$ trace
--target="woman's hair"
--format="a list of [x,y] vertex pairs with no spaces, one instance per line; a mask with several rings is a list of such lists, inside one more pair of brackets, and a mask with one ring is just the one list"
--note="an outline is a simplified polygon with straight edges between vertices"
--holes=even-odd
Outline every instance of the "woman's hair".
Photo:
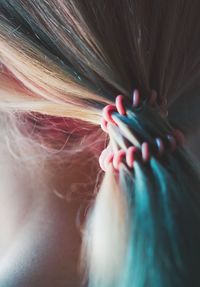
[[[23,117],[25,125],[35,118],[39,121],[52,118],[44,124],[50,125],[62,121],[66,123],[60,126],[73,134],[74,124],[78,119],[78,129],[79,139],[87,137],[86,146],[98,146],[101,138],[105,142],[105,134],[99,130],[103,107],[114,102],[117,94],[123,94],[126,101],[131,100],[133,90],[139,88],[142,98],[142,106],[138,110],[127,106],[127,115],[123,116],[115,113],[114,117],[119,124],[109,132],[106,142],[110,140],[115,150],[126,149],[128,143],[134,145],[132,134],[139,138],[139,149],[142,142],[147,142],[154,148],[156,137],[164,138],[173,131],[173,127],[180,127],[186,134],[197,129],[197,113],[190,117],[190,125],[184,125],[182,121],[182,98],[191,108],[199,91],[200,69],[199,65],[200,53],[200,15],[200,1],[115,0],[111,1],[99,0],[48,0],[0,0],[0,54],[1,70],[0,98],[1,122],[9,118],[8,133],[12,133],[10,141],[14,140],[13,133],[18,134]],[[128,169],[125,163],[121,164],[117,175],[111,163],[105,173],[100,189],[90,210],[83,234],[83,246],[81,254],[81,262],[86,274],[85,279],[90,287],[156,287],[200,286],[199,266],[200,250],[200,179],[194,160],[184,147],[179,145],[174,152],[166,151],[163,157],[159,157],[152,153],[148,163],[144,163],[140,158],[136,158],[133,169]],[[159,110],[149,106],[147,101],[153,88],[158,93],[158,102],[167,98],[169,114],[167,118],[160,115]],[[39,136],[32,140],[29,133],[25,134],[23,125],[24,141],[46,143],[47,148],[58,148],[58,143],[48,145],[42,138],[42,128]],[[73,142],[70,153],[76,153],[76,146]],[[98,147],[93,152],[99,155]],[[20,144],[19,149],[26,151]],[[67,119],[70,124],[66,125]]]

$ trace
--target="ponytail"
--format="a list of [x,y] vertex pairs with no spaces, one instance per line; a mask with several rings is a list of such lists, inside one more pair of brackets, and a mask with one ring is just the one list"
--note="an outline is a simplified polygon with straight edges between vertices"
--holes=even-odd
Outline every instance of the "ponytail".
[[[180,124],[181,105],[174,109],[173,102],[180,103],[184,97],[186,102],[190,101],[190,114],[194,105],[194,93],[199,94],[200,22],[199,12],[200,4],[199,0],[166,1],[118,0],[109,1],[61,0],[26,0],[0,0],[0,61],[2,69],[0,91],[0,111],[3,115],[12,114],[13,127],[18,120],[15,116],[16,112],[31,116],[33,112],[53,117],[50,125],[54,126],[56,120],[61,118],[68,121],[69,125],[64,124],[59,130],[72,129],[71,121],[79,120],[77,138],[86,138],[83,120],[96,129],[86,144],[94,146],[93,150],[98,159],[99,139],[104,140],[105,135],[100,129],[100,125],[106,133],[108,145],[99,158],[103,176],[101,187],[89,212],[85,227],[81,260],[89,287],[200,287],[199,269],[200,247],[200,197],[199,192],[200,182],[198,168],[175,128],[185,129]],[[199,114],[197,109],[189,124],[195,128]],[[77,142],[82,142],[74,140],[69,153],[77,153]],[[152,94],[152,88],[157,91],[157,100]],[[124,96],[119,98],[114,106],[115,97],[120,94]],[[137,86],[142,95],[137,92],[131,93]],[[21,141],[19,147],[24,154],[28,149],[22,149]],[[22,139],[29,142],[30,134]],[[61,150],[55,160],[62,156]],[[12,135],[11,141],[16,137]]]
[[[116,100],[116,106],[107,106],[104,111],[103,127],[110,137],[111,147],[107,148],[101,156],[100,162],[105,172],[105,177],[95,202],[88,216],[87,231],[84,240],[88,264],[89,278],[89,287],[127,287],[132,286],[136,287],[153,286],[189,286],[193,282],[192,286],[199,286],[199,266],[198,262],[200,254],[200,196],[199,192],[200,178],[193,165],[183,145],[181,134],[174,130],[163,116],[159,115],[158,111],[145,102],[138,99],[138,106],[124,108],[121,101],[122,97],[118,96]],[[160,136],[155,139],[155,135]]]

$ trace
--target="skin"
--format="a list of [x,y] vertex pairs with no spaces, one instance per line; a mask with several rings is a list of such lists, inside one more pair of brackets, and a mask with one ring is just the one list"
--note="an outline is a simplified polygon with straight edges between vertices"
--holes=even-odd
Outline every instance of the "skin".
[[[10,167],[6,169],[2,164],[0,169],[5,171],[4,178],[10,178],[16,171],[17,179],[15,186],[8,187],[6,192],[0,191],[1,205],[2,205],[0,217],[1,225],[0,248],[2,264],[0,264],[0,285],[8,287],[39,286],[55,287],[68,286],[72,287],[80,286],[81,282],[78,269],[79,255],[81,243],[81,233],[80,228],[77,223],[77,216],[82,207],[86,207],[88,203],[83,199],[93,192],[95,183],[90,180],[96,178],[98,165],[90,153],[82,152],[73,158],[71,166],[65,161],[59,163],[52,160],[45,163],[45,174],[48,184],[48,190],[46,191],[40,188],[36,196],[30,188],[28,182],[23,177],[20,172]],[[81,184],[75,189],[81,193],[77,196],[70,196],[72,187],[77,181]],[[84,218],[82,211],[81,220],[83,224]],[[27,187],[20,190],[20,186]]]

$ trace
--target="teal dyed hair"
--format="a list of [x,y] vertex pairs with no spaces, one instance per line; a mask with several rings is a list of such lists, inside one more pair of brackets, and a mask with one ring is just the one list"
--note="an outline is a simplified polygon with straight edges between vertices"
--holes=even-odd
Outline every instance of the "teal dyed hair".
[[[120,165],[119,174],[119,183],[120,189],[127,201],[127,212],[129,219],[129,226],[128,237],[126,240],[126,251],[122,263],[121,272],[110,279],[90,273],[92,287],[140,287],[153,286],[158,287],[199,286],[200,282],[199,276],[200,240],[200,195],[199,191],[200,183],[200,179],[198,171],[198,166],[192,163],[192,159],[186,150],[184,146],[179,146],[174,152],[166,151],[161,159],[152,153],[149,163],[144,164],[139,158],[135,160],[133,172],[131,171],[123,164]],[[122,116],[116,113],[113,116],[125,124],[133,134],[137,134],[140,142],[147,141],[155,148],[155,134],[164,137],[172,131],[172,129],[167,121],[161,118],[157,112],[146,105],[138,111],[127,110],[127,116]],[[119,125],[119,129],[115,127],[114,133],[122,135],[125,144],[127,139],[124,134]],[[120,136],[117,142],[117,136],[114,136],[115,142],[118,146],[118,149],[124,148]],[[99,204],[98,199],[96,205],[94,204],[93,210],[90,216],[92,218]],[[110,256],[112,256],[112,250],[110,250]],[[124,224],[128,224],[125,220]]]
[[199,196],[199,177],[193,169],[188,163],[184,155],[177,151],[178,156],[175,154],[167,156],[164,164],[153,158],[150,161],[150,167],[147,169],[138,162],[135,166],[135,180],[130,189],[126,187],[128,183],[124,183],[126,192],[132,193],[132,218],[133,220],[130,239],[128,247],[128,255],[123,279],[118,286],[191,286],[199,286],[199,260],[200,250],[199,241],[200,237],[199,226],[200,217],[199,212],[200,197]]
[[[0,0],[0,44],[9,46],[17,53],[19,48],[22,55],[27,55],[30,64],[32,56],[43,74],[33,73],[30,80],[43,91],[42,80],[46,79],[45,65],[50,66],[48,71],[52,76],[48,83],[62,76],[66,85],[61,88],[59,80],[49,91],[52,96],[49,101],[58,103],[56,111],[59,117],[59,109],[64,108],[67,102],[74,106],[74,118],[85,119],[99,125],[102,108],[107,104],[114,101],[117,94],[123,94],[126,99],[130,101],[133,88],[138,88],[141,92],[143,102],[148,98],[153,87],[158,93],[158,103],[163,97],[168,99],[169,117],[165,119],[159,115],[159,109],[152,109],[145,103],[141,109],[133,110],[127,105],[127,117],[114,114],[118,122],[126,125],[130,138],[124,135],[123,129],[111,127],[110,137],[115,149],[123,148],[127,141],[131,142],[131,135],[135,135],[141,144],[144,140],[155,150],[155,137],[164,138],[172,132],[172,126],[181,127],[186,135],[191,134],[197,129],[199,121],[199,110],[194,108],[198,102],[200,71],[199,67],[200,49],[200,15],[200,1],[115,0],[111,1],[75,0],[64,1],[58,0],[15,0]],[[162,158],[158,158],[153,151],[150,162],[146,164],[137,159],[132,172],[124,165],[120,165],[119,182],[111,167],[106,173],[96,200],[89,213],[84,236],[82,259],[89,277],[87,280],[90,287],[200,287],[199,269],[200,251],[200,182],[198,168],[184,146],[180,146],[172,153],[167,151]],[[5,49],[1,49],[0,58],[8,70],[15,65],[18,75],[23,74],[23,68],[6,55]],[[69,78],[76,88],[66,91]],[[190,107],[189,117],[183,113],[183,107]],[[20,82],[26,86],[25,78],[19,77]],[[53,73],[56,66],[61,73]],[[84,117],[79,116],[84,106]],[[82,94],[85,88],[90,92]],[[43,112],[49,112],[48,106]],[[91,117],[93,109],[95,119]],[[17,106],[20,110],[21,101]]]

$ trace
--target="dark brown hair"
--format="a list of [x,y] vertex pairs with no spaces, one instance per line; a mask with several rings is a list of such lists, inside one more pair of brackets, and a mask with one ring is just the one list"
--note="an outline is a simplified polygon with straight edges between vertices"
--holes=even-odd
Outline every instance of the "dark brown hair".
[[[158,101],[168,100],[169,115],[167,119],[147,107],[140,112],[132,111],[126,120],[122,117],[118,119],[134,130],[143,139],[153,144],[155,134],[162,136],[172,131],[172,124],[180,127],[186,132],[194,131],[198,123],[198,111],[194,107],[198,101],[197,96],[199,89],[200,69],[199,65],[200,53],[200,1],[170,0],[115,0],[111,1],[101,0],[33,0],[0,0],[0,59],[3,68],[1,75],[2,82],[0,88],[4,97],[0,97],[0,108],[2,112],[37,112],[54,116],[84,120],[98,126],[100,122],[102,108],[109,103],[113,103],[117,94],[122,93],[127,99],[131,99],[133,90],[138,87],[144,100],[150,96],[152,89],[158,92]],[[91,235],[85,237],[85,255],[88,259],[89,287],[105,287],[184,286],[200,286],[198,261],[200,256],[200,235],[199,228],[200,218],[199,177],[184,148],[180,147],[172,154],[167,154],[163,161],[153,156],[148,167],[137,161],[135,170],[131,173],[121,168],[119,183],[115,181],[112,169],[107,173],[96,202],[89,216],[87,229]],[[113,254],[118,256],[119,265],[112,261],[108,266],[106,260],[112,257],[104,250],[106,258],[96,259],[95,231],[101,217],[100,206],[109,206],[111,211],[110,232],[116,230],[116,238],[107,245],[112,248],[112,243],[123,249],[115,248]],[[185,119],[183,113],[188,104],[191,110],[190,118]],[[110,200],[108,205],[105,191],[108,187],[105,183],[109,184]],[[124,226],[121,234],[120,229],[116,226]],[[115,200],[110,199],[117,194]],[[120,133],[118,129],[116,138]]]

